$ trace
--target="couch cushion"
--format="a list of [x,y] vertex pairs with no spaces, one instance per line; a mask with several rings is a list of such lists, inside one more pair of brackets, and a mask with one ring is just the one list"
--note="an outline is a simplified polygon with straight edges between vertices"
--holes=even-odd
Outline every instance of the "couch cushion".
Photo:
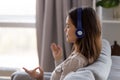
[[[107,80],[108,76],[110,72],[112,62],[111,59],[111,48],[109,42],[107,40],[103,39],[102,42],[102,50],[100,56],[96,62],[87,67],[81,68],[77,70],[77,71],[72,73],[72,77],[71,74],[69,74],[65,77],[68,78],[64,80],[70,80],[68,79],[72,80],[69,78],[79,78],[80,80],[80,76],[81,76],[85,77],[83,76],[86,75],[90,74],[91,76],[91,77],[95,77],[95,79],[96,80]],[[85,74],[85,72],[84,73],[84,74],[79,73],[81,72],[81,71],[87,71]],[[77,73],[78,76],[77,77],[75,76]],[[94,79],[87,79],[90,80],[94,80]],[[81,79],[84,80],[86,80],[86,76],[85,79]],[[91,74],[92,72],[93,74],[92,76]],[[87,74],[88,71],[90,72],[88,73]]]

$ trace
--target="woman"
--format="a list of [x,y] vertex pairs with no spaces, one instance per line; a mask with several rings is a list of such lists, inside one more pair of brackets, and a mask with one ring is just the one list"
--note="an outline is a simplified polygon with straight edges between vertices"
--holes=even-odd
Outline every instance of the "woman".
[[[73,71],[75,71],[80,68],[83,67],[87,66],[95,62],[98,58],[100,54],[101,48],[101,28],[100,23],[97,16],[95,12],[92,8],[86,7],[88,8],[78,8],[70,10],[66,19],[66,26],[64,30],[66,34],[66,41],[72,43],[73,43],[73,47],[72,51],[70,55],[65,61],[60,64],[59,60],[60,62],[62,55],[62,48],[54,43],[51,44],[51,48],[53,55],[54,58],[57,63],[59,63],[56,67],[52,74],[51,79],[52,80],[63,80],[65,76],[69,73]],[[38,67],[32,70],[28,70],[25,68],[23,68],[29,75],[38,80],[43,80],[43,69],[42,71],[41,67]],[[36,70],[39,69],[40,73],[37,73]]]

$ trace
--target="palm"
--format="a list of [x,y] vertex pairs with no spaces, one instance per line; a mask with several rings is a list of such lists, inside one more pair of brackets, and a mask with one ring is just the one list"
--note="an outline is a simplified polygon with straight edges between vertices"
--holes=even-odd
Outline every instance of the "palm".
[[51,46],[52,53],[55,60],[60,60],[62,57],[62,48],[54,43],[52,43]]

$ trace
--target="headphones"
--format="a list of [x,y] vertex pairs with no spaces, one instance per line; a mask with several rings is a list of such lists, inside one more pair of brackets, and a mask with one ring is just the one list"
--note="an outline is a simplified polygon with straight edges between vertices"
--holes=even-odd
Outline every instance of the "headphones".
[[85,33],[84,32],[82,26],[82,8],[78,8],[77,11],[77,25],[76,36],[79,38],[83,38]]

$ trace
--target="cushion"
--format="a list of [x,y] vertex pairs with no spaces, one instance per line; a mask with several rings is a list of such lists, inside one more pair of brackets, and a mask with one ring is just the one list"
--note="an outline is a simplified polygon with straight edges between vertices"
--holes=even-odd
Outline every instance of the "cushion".
[[[81,68],[79,69],[75,72],[73,72],[67,75],[64,80],[72,80],[70,79],[76,80],[107,80],[108,76],[110,72],[112,62],[111,59],[111,48],[109,42],[107,40],[103,39],[102,42],[102,49],[101,54],[97,61],[89,66],[87,67]],[[87,78],[89,79],[86,79],[85,75],[91,75]],[[83,75],[81,72],[81,71],[84,73]],[[88,72],[89,70],[89,74]]]

